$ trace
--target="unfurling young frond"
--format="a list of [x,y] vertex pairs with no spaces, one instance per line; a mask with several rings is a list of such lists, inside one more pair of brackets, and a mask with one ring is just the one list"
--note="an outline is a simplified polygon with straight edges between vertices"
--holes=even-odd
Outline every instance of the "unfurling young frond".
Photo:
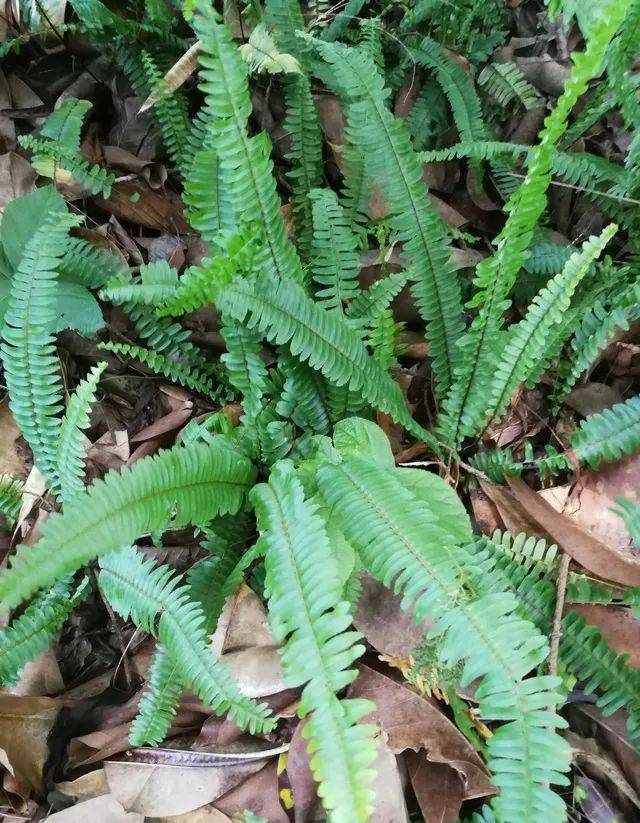
[[208,445],[197,444],[189,447],[176,447],[152,457],[144,458],[120,472],[111,472],[74,496],[62,513],[52,514],[44,524],[40,540],[33,547],[21,546],[12,558],[11,567],[0,576],[0,607],[5,611],[16,606],[35,592],[74,572],[95,557],[116,551],[123,545],[130,544],[141,535],[159,531],[171,523],[177,528],[191,523],[204,524],[217,515],[238,511],[255,476],[252,464],[221,436]]
[[98,345],[99,349],[139,361],[152,371],[188,388],[192,389],[205,396],[216,397],[217,390],[209,374],[200,372],[196,366],[179,363],[163,355],[136,345],[111,342],[105,342]]
[[61,497],[66,502],[84,488],[85,456],[85,438],[83,431],[89,426],[91,405],[95,402],[97,384],[106,366],[104,362],[98,364],[91,370],[86,378],[80,382],[74,393],[70,397],[61,423],[57,449],[57,471],[59,480]]
[[32,450],[37,466],[53,485],[57,482],[56,448],[62,408],[61,379],[53,332],[56,316],[55,306],[57,267],[66,250],[69,229],[79,223],[80,219],[65,212],[53,211],[43,222],[26,245],[19,265],[13,276],[0,349],[12,413],[22,433]]
[[285,643],[282,658],[286,680],[291,687],[303,686],[299,712],[301,717],[309,716],[304,733],[308,743],[311,770],[319,784],[318,792],[334,823],[364,823],[369,817],[373,799],[370,784],[373,774],[369,767],[377,754],[372,737],[373,727],[357,723],[373,707],[367,700],[337,699],[336,694],[356,678],[353,662],[363,653],[365,647],[358,643],[360,636],[349,628],[352,621],[348,605],[342,598],[342,585],[337,566],[323,523],[315,505],[306,498],[292,464],[284,462],[274,467],[268,484],[259,484],[252,493],[261,535],[260,544],[265,554],[266,588],[269,604],[269,617],[275,637]]
[[275,725],[267,708],[241,695],[227,667],[213,656],[207,642],[204,615],[199,606],[189,598],[189,590],[167,566],[156,566],[153,560],[146,560],[132,547],[102,557],[99,581],[101,589],[115,610],[125,619],[131,618],[137,626],[157,637],[165,651],[157,668],[175,663],[182,678],[206,704],[211,706],[217,714],[226,714],[242,728],[254,733],[267,731]]
[[412,606],[417,621],[428,615],[435,623],[434,631],[444,634],[440,655],[446,665],[463,664],[463,684],[482,677],[476,695],[482,717],[504,721],[488,742],[488,764],[501,794],[493,801],[498,818],[507,821],[564,821],[564,805],[548,784],[567,783],[563,773],[569,766],[568,748],[555,729],[564,724],[551,708],[560,702],[559,679],[536,675],[526,676],[546,658],[547,642],[531,623],[519,618],[516,597],[504,591],[473,595],[473,567],[464,548],[460,546],[460,532],[450,532],[449,521],[438,521],[434,514],[438,505],[423,496],[418,498],[396,476],[402,469],[387,468],[359,456],[344,457],[342,463],[324,465],[318,472],[319,489],[331,517],[357,551],[366,569],[384,584],[403,594],[403,607]]

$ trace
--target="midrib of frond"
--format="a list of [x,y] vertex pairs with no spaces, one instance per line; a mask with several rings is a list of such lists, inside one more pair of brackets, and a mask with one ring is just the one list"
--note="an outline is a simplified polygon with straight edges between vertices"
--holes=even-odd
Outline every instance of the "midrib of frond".
[[[374,106],[379,122],[382,127],[396,167],[410,202],[414,223],[418,228],[421,247],[428,260],[436,297],[437,320],[445,347],[447,373],[443,382],[443,389],[451,385],[454,341],[450,341],[441,292],[441,287],[425,230],[420,219],[420,210],[415,201],[401,161],[396,149],[395,143],[385,115],[389,115],[387,109],[381,106],[375,96],[369,90],[368,82],[361,75],[359,79],[362,87],[366,89],[369,102]],[[416,268],[415,275],[420,275]],[[356,67],[354,73],[358,72]]]
[[[331,685],[324,657],[314,631],[313,621],[309,610],[293,548],[293,542],[281,502],[275,494],[270,490],[274,504],[279,516],[281,529],[286,538],[286,548],[290,569],[295,579],[298,608],[296,616],[297,621],[304,617],[304,632],[313,650],[316,663],[314,667],[314,672],[321,672],[321,682],[324,694],[323,699],[325,705],[331,705],[331,718],[333,722],[332,735],[333,739],[340,741],[339,752],[341,760],[340,766],[334,768],[333,779],[336,775],[347,776],[347,789],[343,794],[344,798],[354,799],[358,794],[358,787],[352,784],[351,779],[352,772],[346,759],[347,743],[343,734],[343,727],[335,715],[334,707],[339,704]],[[299,622],[294,631],[299,630]],[[354,821],[359,819],[356,813]]]

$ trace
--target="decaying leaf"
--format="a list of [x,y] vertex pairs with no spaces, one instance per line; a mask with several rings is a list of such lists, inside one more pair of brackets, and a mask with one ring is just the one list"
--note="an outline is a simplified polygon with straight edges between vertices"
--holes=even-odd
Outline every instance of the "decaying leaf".
[[26,697],[0,694],[0,747],[5,753],[4,763],[15,777],[29,786],[37,793],[42,792],[44,768],[49,755],[48,737],[52,730],[60,709],[60,702],[46,697]]

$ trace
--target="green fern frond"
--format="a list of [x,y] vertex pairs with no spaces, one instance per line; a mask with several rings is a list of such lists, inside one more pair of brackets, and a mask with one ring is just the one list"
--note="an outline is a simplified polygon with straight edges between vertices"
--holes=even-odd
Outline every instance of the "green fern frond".
[[141,460],[120,473],[112,472],[72,498],[62,513],[52,514],[43,526],[41,539],[32,547],[20,546],[12,559],[11,568],[0,576],[0,598],[2,611],[15,607],[38,590],[75,571],[93,558],[118,550],[124,544],[131,543],[141,535],[160,531],[171,522],[177,529],[190,523],[203,524],[219,514],[238,511],[255,476],[254,469],[246,458],[232,448],[223,437],[217,437],[209,444],[175,448]]
[[65,503],[84,488],[85,454],[83,430],[89,426],[91,406],[95,401],[98,382],[107,364],[103,362],[93,367],[86,378],[79,383],[75,391],[70,397],[61,423],[57,449],[57,475],[59,479],[61,497]]
[[311,261],[311,269],[314,281],[320,287],[316,292],[317,301],[328,310],[335,310],[342,316],[346,304],[357,296],[360,290],[358,279],[360,268],[360,259],[358,251],[358,242],[350,227],[349,221],[334,192],[328,189],[314,189],[309,194],[313,216],[313,233]]
[[582,249],[571,256],[560,273],[553,278],[549,282],[534,299],[522,321],[508,330],[509,338],[494,369],[494,375],[489,386],[488,398],[485,402],[486,416],[491,422],[503,414],[517,386],[539,377],[540,365],[547,348],[547,339],[552,327],[561,322],[570,304],[573,293],[593,262],[602,252],[605,246],[617,231],[617,225],[611,224],[598,237],[593,236],[583,244]]
[[27,663],[35,659],[39,654],[50,646],[65,621],[82,597],[86,588],[86,580],[72,595],[70,591],[70,581],[65,579],[55,583],[49,591],[37,597],[18,618],[14,619],[7,628],[0,630],[0,682],[4,688],[14,685],[17,681],[21,671]]
[[305,23],[299,0],[266,0],[264,7],[265,18],[281,48],[288,52],[299,56],[302,42],[297,36],[297,32],[305,31]]
[[525,269],[531,274],[539,276],[551,276],[560,272],[573,252],[573,246],[564,246],[554,243],[546,243],[542,242],[533,244],[530,249],[530,254],[524,264]]
[[220,332],[225,341],[227,352],[220,357],[224,364],[229,382],[241,392],[245,416],[249,420],[253,420],[263,406],[262,398],[268,391],[268,374],[265,362],[261,356],[261,339],[259,334],[239,324],[226,324],[221,327]]
[[365,291],[360,292],[354,299],[347,309],[347,316],[353,320],[364,321],[373,319],[390,306],[395,297],[397,297],[405,286],[409,278],[409,273],[405,271],[391,273],[376,281]]
[[624,14],[624,4],[611,1],[599,10],[600,23],[595,29],[584,53],[575,54],[573,68],[555,107],[546,119],[538,143],[528,157],[526,177],[506,207],[508,214],[506,224],[496,240],[496,250],[493,256],[482,261],[477,268],[475,283],[477,290],[471,304],[481,309],[461,343],[458,356],[460,365],[456,370],[455,384],[445,403],[440,425],[441,433],[456,447],[465,435],[476,434],[484,416],[484,400],[495,360],[504,342],[501,326],[509,295],[532,240],[534,229],[546,205],[546,192],[551,180],[551,167],[554,147],[566,129],[568,115],[578,99],[586,90],[589,80],[601,71],[606,49]]
[[275,637],[285,643],[282,659],[286,680],[291,687],[303,686],[299,713],[302,718],[310,714],[303,734],[308,741],[311,769],[319,785],[318,792],[334,823],[354,823],[368,820],[372,804],[372,793],[369,787],[373,774],[369,767],[375,757],[372,726],[359,725],[357,721],[371,710],[371,704],[364,700],[338,700],[335,694],[354,680],[357,674],[352,665],[365,649],[358,641],[361,635],[349,629],[352,620],[347,603],[342,600],[342,586],[336,562],[321,519],[314,505],[304,498],[303,488],[290,463],[279,463],[272,471],[269,484],[260,484],[252,491],[252,500],[256,508],[262,548],[265,552],[266,586],[269,603],[269,617]]
[[61,378],[53,334],[56,318],[55,304],[57,267],[66,250],[69,229],[79,223],[81,219],[67,213],[54,211],[43,222],[25,246],[22,259],[12,279],[0,349],[12,413],[22,433],[33,452],[36,464],[52,484],[56,482],[56,446],[60,423],[59,413],[62,409]]
[[574,454],[580,461],[584,461],[596,469],[601,463],[615,461],[640,449],[640,395],[635,395],[623,403],[619,403],[600,413],[591,415],[584,420],[571,439],[571,447]]
[[0,512],[11,528],[15,522],[21,509],[23,489],[23,482],[7,474],[2,474],[0,477]]
[[316,47],[324,59],[331,65],[337,90],[347,105],[350,139],[364,155],[368,177],[380,182],[391,212],[389,222],[410,264],[410,277],[414,281],[413,290],[420,312],[427,324],[426,334],[430,342],[438,393],[441,397],[451,384],[453,365],[457,357],[456,343],[463,329],[460,289],[445,228],[439,215],[431,208],[421,166],[413,149],[406,124],[393,116],[387,107],[388,91],[374,64],[368,56],[339,44],[314,41]]
[[240,727],[253,733],[269,731],[274,724],[267,708],[241,695],[226,666],[214,658],[208,645],[204,626],[205,618],[199,607],[189,599],[188,587],[167,566],[156,566],[153,560],[146,560],[132,547],[101,557],[99,581],[101,589],[115,610],[125,619],[131,618],[137,626],[157,637],[166,651],[168,666],[172,660],[179,668],[180,674],[197,695],[219,715],[225,714]]
[[129,738],[131,746],[150,746],[157,745],[165,739],[174,720],[181,697],[185,687],[185,682],[181,675],[181,666],[168,652],[164,646],[159,646],[155,653],[147,677],[147,689],[140,700],[137,714],[130,729]]
[[303,259],[307,260],[310,256],[312,236],[312,206],[309,193],[321,184],[323,175],[322,158],[322,141],[317,110],[311,92],[310,80],[303,74],[297,74],[286,78],[284,86],[284,95],[286,110],[286,116],[283,126],[291,141],[291,149],[286,155],[291,165],[288,177],[292,186],[291,200],[295,225],[297,246]]
[[186,216],[191,226],[199,232],[206,243],[215,247],[218,243],[220,236],[234,228],[236,224],[233,206],[230,195],[226,188],[222,169],[215,146],[215,134],[203,132],[204,147],[196,149],[186,172],[184,190],[182,199],[186,206]]
[[563,821],[565,814],[563,801],[550,790],[549,783],[566,784],[565,772],[569,765],[568,747],[554,730],[564,723],[550,708],[560,702],[557,679],[543,676],[525,677],[543,661],[547,653],[546,641],[533,625],[517,616],[517,601],[511,593],[495,592],[473,599],[464,584],[471,572],[465,550],[457,546],[457,537],[435,522],[431,507],[411,494],[396,478],[394,471],[354,456],[337,465],[325,465],[318,471],[319,490],[330,508],[332,518],[358,552],[365,567],[381,582],[403,592],[403,607],[413,606],[417,621],[427,614],[435,621],[435,631],[445,633],[440,657],[447,666],[464,662],[463,684],[482,677],[476,696],[482,718],[505,721],[488,742],[488,764],[501,794],[493,803],[499,818],[505,821]]
[[158,97],[153,110],[161,132],[164,145],[170,159],[179,169],[182,165],[189,131],[189,123],[185,105],[179,97],[179,90],[169,94],[162,92],[164,87],[162,75],[153,57],[147,51],[142,50],[140,58],[150,92],[155,92]]
[[397,356],[401,350],[399,339],[404,324],[396,322],[392,309],[386,309],[370,320],[366,336],[366,342],[372,352],[373,357],[383,369],[388,370],[397,363]]
[[426,439],[437,449],[438,445],[431,436],[413,421],[397,384],[367,354],[359,335],[336,316],[314,303],[296,283],[284,281],[276,282],[265,277],[251,284],[239,278],[223,291],[218,300],[218,306],[223,313],[260,331],[269,341],[279,345],[287,345],[294,356],[324,374],[327,380],[338,386],[347,386],[351,391],[356,391],[375,408],[387,413],[407,429]]
[[265,234],[265,241],[259,248],[256,263],[259,268],[301,283],[304,279],[300,261],[293,246],[287,237],[270,156],[270,142],[265,132],[250,139],[247,130],[247,122],[251,112],[251,102],[247,82],[247,69],[229,32],[212,6],[202,5],[195,18],[194,27],[202,45],[200,56],[200,86],[205,96],[205,104],[215,136],[213,143],[220,165],[225,194],[232,201],[237,220],[245,223],[258,222]]
[[89,289],[98,289],[106,285],[109,280],[126,274],[127,270],[121,259],[116,255],[96,247],[81,238],[70,237],[64,254],[58,266],[59,276],[80,284]]
[[635,546],[640,548],[640,505],[634,501],[620,496],[616,501],[618,505],[617,513],[623,518]]
[[326,387],[322,375],[308,366],[289,356],[280,358],[279,364],[282,368],[285,377],[280,398],[277,403],[276,410],[281,417],[290,419],[301,429],[306,432],[310,431],[319,434],[328,434],[330,427],[330,417],[326,395]]
[[155,306],[171,299],[175,293],[178,282],[178,276],[176,270],[172,268],[166,260],[160,260],[140,266],[140,281],[133,281],[130,277],[120,275],[108,282],[105,287],[101,289],[99,296],[103,300],[119,304],[128,303]]
[[518,100],[525,109],[535,108],[541,106],[541,99],[532,85],[527,81],[519,67],[513,63],[491,63],[484,67],[478,76],[478,84],[504,108],[514,100]]

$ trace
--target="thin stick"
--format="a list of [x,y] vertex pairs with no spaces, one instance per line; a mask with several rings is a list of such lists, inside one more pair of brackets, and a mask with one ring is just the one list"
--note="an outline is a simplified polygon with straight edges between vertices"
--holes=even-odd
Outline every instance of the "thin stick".
[[569,554],[563,553],[560,560],[556,589],[556,600],[555,609],[550,640],[549,665],[549,673],[555,676],[557,672],[559,652],[559,646],[561,635],[561,623],[565,600],[569,567],[571,559]]

